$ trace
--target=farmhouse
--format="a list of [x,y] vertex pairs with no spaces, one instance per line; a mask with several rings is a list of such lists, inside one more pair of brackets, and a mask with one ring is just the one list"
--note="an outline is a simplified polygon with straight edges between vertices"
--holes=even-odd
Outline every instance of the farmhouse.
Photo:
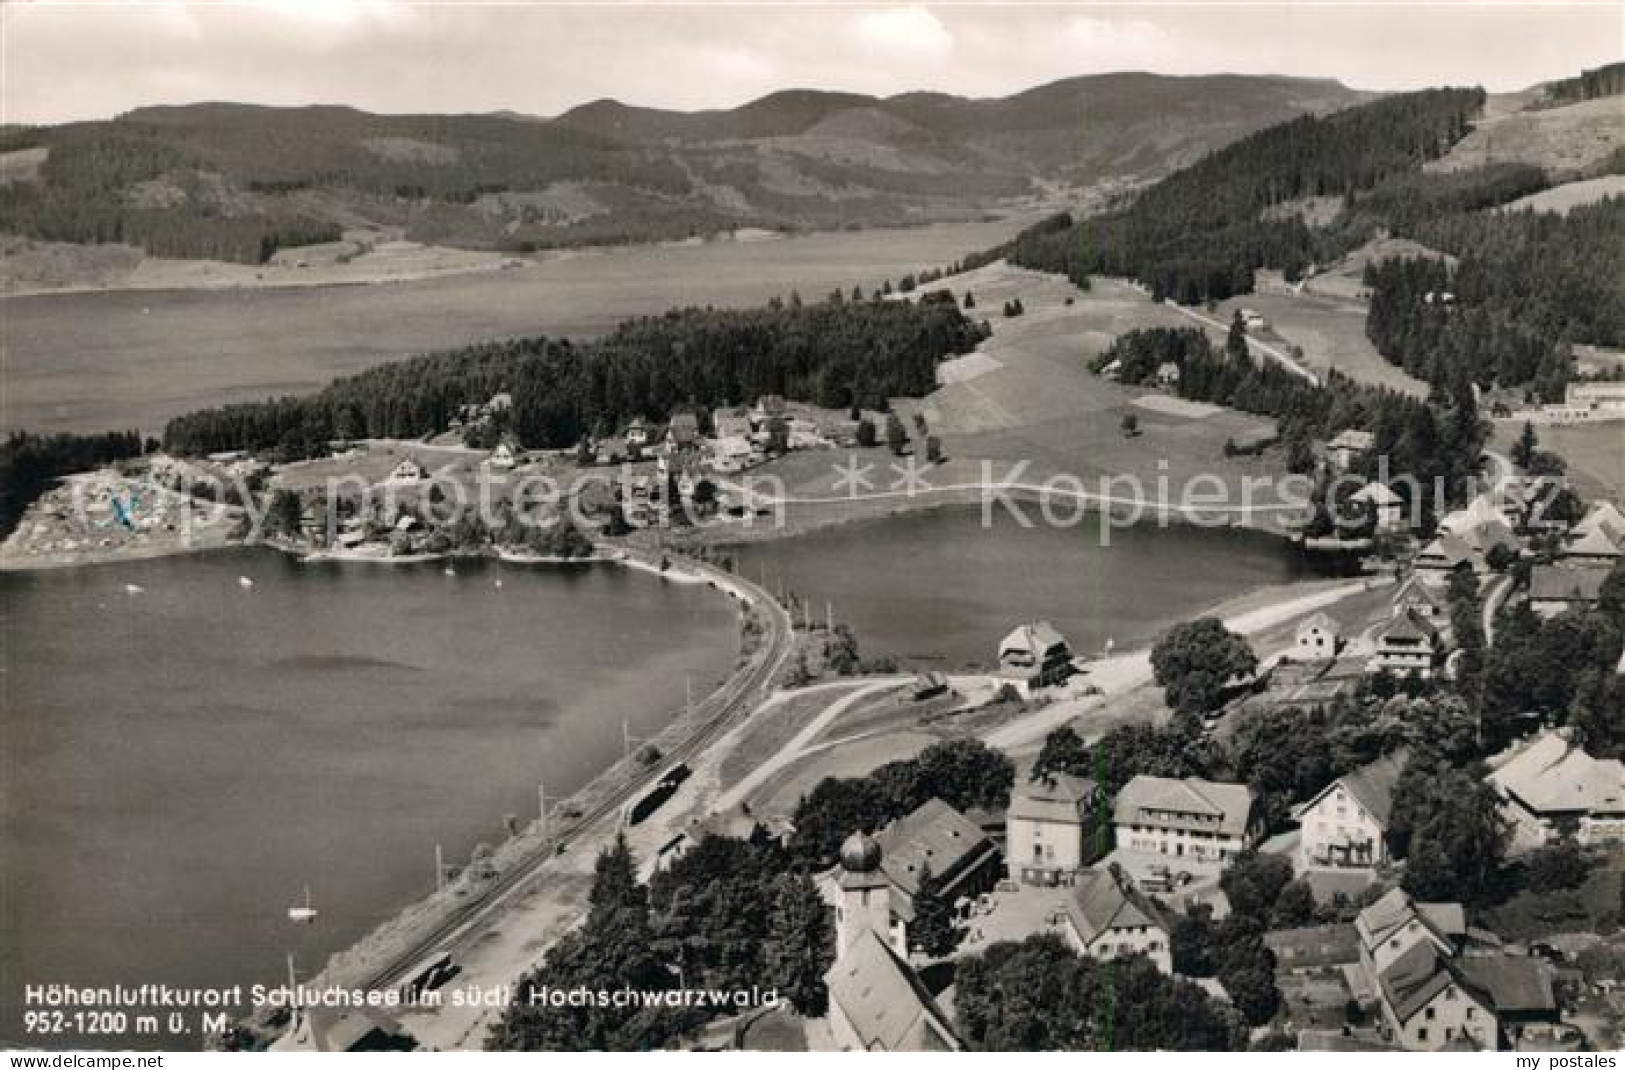
[[1318,660],[1336,657],[1341,644],[1340,630],[1336,622],[1321,611],[1302,621],[1297,630],[1293,654],[1305,660]]
[[1302,869],[1328,868],[1369,870],[1388,861],[1386,838],[1392,806],[1392,791],[1404,766],[1407,754],[1398,751],[1341,777],[1299,807],[1294,815],[1301,827],[1299,862]]
[[697,445],[699,437],[699,427],[697,415],[691,412],[674,413],[669,422],[665,442],[668,451],[673,452],[692,448]]
[[423,480],[428,477],[427,469],[413,457],[409,456],[400,461],[391,472],[388,478],[389,482],[414,482]]
[[1417,556],[1414,564],[1416,569],[1439,573],[1447,573],[1462,569],[1480,570],[1483,566],[1480,556],[1468,542],[1458,535],[1447,533],[1430,542]]
[[1225,865],[1250,844],[1255,830],[1252,794],[1246,785],[1213,782],[1198,778],[1177,779],[1140,775],[1130,780],[1119,793],[1113,810],[1117,845],[1124,850]]
[[1014,787],[1006,818],[1006,857],[1010,875],[1026,883],[1050,885],[1068,883],[1101,852],[1104,828],[1096,823],[1105,819],[1096,813],[1097,785],[1091,780],[1060,772],[1035,780],[1023,780]]
[[1104,870],[1089,870],[1080,875],[1076,886],[1065,900],[1063,917],[1066,936],[1078,951],[1092,958],[1104,960],[1135,954],[1144,954],[1164,973],[1172,974],[1171,925],[1161,910],[1115,868]]
[[1565,390],[1565,403],[1568,407],[1585,411],[1595,420],[1625,418],[1625,382],[1570,382]]
[[1580,843],[1590,845],[1618,843],[1625,839],[1625,765],[1616,759],[1600,760],[1592,757],[1560,730],[1545,731],[1512,747],[1489,761],[1491,770],[1488,779],[1502,799],[1502,813],[1512,824],[1512,847],[1516,850],[1529,850],[1564,835],[1571,835]]
[[999,646],[998,657],[1001,673],[1036,687],[1064,681],[1073,671],[1072,654],[1065,638],[1047,621],[1034,621],[1017,627],[1006,636]]
[[1388,672],[1399,676],[1412,675],[1425,679],[1433,676],[1444,646],[1439,630],[1432,622],[1413,610],[1407,610],[1383,627],[1376,636],[1376,651],[1367,663],[1367,673]]
[[1442,625],[1449,617],[1448,602],[1443,588],[1426,582],[1417,575],[1413,575],[1402,584],[1396,592],[1392,601],[1392,614],[1396,619],[1410,610],[1437,625]]
[[1327,445],[1327,456],[1340,471],[1347,471],[1357,464],[1374,447],[1375,439],[1373,433],[1355,429],[1345,429],[1337,434]]
[[1373,482],[1367,484],[1351,496],[1350,500],[1368,508],[1374,517],[1376,533],[1389,534],[1403,530],[1408,526],[1404,519],[1404,500],[1387,485],[1380,482]]
[[1592,564],[1606,568],[1622,555],[1621,541],[1611,536],[1606,528],[1600,525],[1583,531],[1563,548],[1561,555],[1564,561],[1581,564]]

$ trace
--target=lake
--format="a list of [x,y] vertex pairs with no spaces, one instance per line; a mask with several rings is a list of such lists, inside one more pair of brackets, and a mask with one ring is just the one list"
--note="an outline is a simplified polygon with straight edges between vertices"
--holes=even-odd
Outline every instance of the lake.
[[[552,796],[572,793],[620,757],[623,715],[636,735],[651,736],[682,706],[687,674],[702,695],[735,665],[737,628],[734,605],[709,587],[671,584],[612,566],[532,567],[461,561],[453,578],[434,565],[303,564],[270,550],[243,550],[72,570],[0,574],[0,687],[0,1047],[51,1042],[22,1034],[19,1006],[24,982],[84,985],[153,982],[202,987],[279,980],[292,951],[303,978],[405,904],[434,889],[434,844],[461,864],[479,842],[501,843],[506,814],[534,817],[539,776]],[[316,926],[295,928],[285,917],[307,883],[321,915]]]
[[694,305],[750,307],[797,290],[809,300],[858,283],[866,290],[924,267],[941,266],[1012,237],[1020,222],[995,221],[813,235],[769,240],[589,250],[536,261],[521,269],[381,285],[214,291],[135,291],[0,299],[5,331],[0,347],[6,390],[0,397],[0,428],[59,431],[137,428],[155,435],[172,416],[195,408],[317,390],[330,380],[387,360],[492,338],[542,334],[580,338],[604,332],[628,317]]
[[979,507],[955,506],[839,525],[786,541],[753,543],[732,547],[741,575],[812,598],[817,616],[831,602],[836,619],[851,624],[864,655],[888,653],[915,667],[952,670],[993,665],[1000,640],[1018,623],[1048,618],[1081,654],[1096,655],[1110,638],[1119,650],[1146,645],[1170,625],[1219,602],[1265,586],[1310,578],[1319,574],[1294,546],[1282,539],[1256,532],[1147,524],[1112,531],[1111,546],[1101,547],[1097,514],[1068,529],[1043,525],[1035,507],[1026,507],[1036,526],[1024,529],[1000,508],[985,529]]

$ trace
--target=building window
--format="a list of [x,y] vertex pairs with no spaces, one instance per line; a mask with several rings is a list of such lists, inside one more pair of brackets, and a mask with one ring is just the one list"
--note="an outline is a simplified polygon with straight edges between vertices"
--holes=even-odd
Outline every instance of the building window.
[[1431,1021],[1436,1018],[1436,1009],[1432,1007],[1428,1007],[1425,1011],[1425,1020]]
[[1428,1031],[1425,1027],[1417,1029],[1417,1037],[1418,1041],[1426,1041],[1428,1038]]

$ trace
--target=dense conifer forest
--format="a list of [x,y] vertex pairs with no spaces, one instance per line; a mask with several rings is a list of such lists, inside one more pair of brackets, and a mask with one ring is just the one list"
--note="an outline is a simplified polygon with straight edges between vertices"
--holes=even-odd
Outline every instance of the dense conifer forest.
[[60,476],[96,468],[110,462],[140,455],[144,447],[138,432],[127,431],[88,435],[58,434],[49,436],[15,431],[0,446],[0,539],[10,534],[30,505]]

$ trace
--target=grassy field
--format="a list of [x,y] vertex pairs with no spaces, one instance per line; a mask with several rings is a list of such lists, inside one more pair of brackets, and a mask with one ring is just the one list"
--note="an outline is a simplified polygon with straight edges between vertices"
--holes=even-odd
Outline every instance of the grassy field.
[[1505,206],[1508,210],[1531,209],[1539,211],[1549,211],[1564,215],[1572,208],[1593,203],[1611,197],[1625,194],[1625,175],[1608,175],[1599,177],[1567,183],[1521,198]]
[[1332,368],[1359,381],[1398,390],[1419,397],[1426,397],[1429,387],[1381,357],[1364,333],[1368,307],[1365,301],[1315,293],[1296,294],[1282,290],[1245,295],[1221,303],[1216,317],[1228,321],[1235,309],[1245,307],[1258,311],[1267,320],[1267,331],[1258,335],[1260,341],[1300,347],[1304,363],[1319,373]]
[[[1570,473],[1583,495],[1608,497],[1616,501],[1625,501],[1625,468],[1619,461],[1625,454],[1625,422],[1606,422],[1583,426],[1545,426],[1537,428],[1542,448],[1554,451],[1568,461]],[[1522,431],[1523,423],[1516,420],[1496,421],[1493,441],[1499,449],[1509,450]]]
[[1426,165],[1425,170],[1445,172],[1469,169],[1497,162],[1518,162],[1536,165],[1554,174],[1577,171],[1605,159],[1611,152],[1625,144],[1625,112],[1617,97],[1606,97],[1560,107],[1526,112],[1497,107],[1493,97],[1484,119],[1443,157]]

